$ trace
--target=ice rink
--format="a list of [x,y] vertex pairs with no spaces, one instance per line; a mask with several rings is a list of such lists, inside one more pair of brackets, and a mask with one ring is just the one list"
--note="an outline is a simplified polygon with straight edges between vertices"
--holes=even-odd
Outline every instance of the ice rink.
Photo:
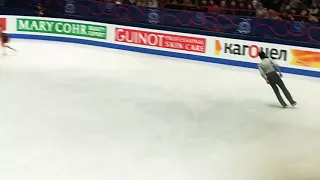
[[12,44],[19,52],[0,57],[0,180],[7,180],[320,180],[320,79],[284,74],[284,81],[294,98],[298,103],[297,107],[284,109],[280,107],[272,90],[261,77],[258,70],[233,67],[111,49],[65,43],[27,40],[14,40]]

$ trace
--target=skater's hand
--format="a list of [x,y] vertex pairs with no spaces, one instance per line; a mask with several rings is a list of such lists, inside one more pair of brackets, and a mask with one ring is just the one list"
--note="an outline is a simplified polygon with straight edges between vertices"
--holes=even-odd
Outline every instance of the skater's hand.
[[266,83],[269,84],[270,84],[269,80],[266,80]]

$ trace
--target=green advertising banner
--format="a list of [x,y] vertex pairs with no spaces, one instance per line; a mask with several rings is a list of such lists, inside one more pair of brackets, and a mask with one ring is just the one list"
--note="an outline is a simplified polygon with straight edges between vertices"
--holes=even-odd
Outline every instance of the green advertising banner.
[[41,33],[58,34],[72,36],[78,36],[97,39],[106,39],[107,37],[107,27],[105,26],[98,25],[86,23],[79,23],[64,21],[57,21],[41,19],[33,19],[17,18],[17,26],[16,24],[17,29],[15,30],[22,32],[30,32]]

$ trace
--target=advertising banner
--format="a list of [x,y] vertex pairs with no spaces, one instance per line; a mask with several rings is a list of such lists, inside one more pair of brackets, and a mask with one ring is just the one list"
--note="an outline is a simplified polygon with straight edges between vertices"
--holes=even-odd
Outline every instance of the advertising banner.
[[317,52],[306,50],[291,49],[291,52],[292,58],[290,62],[291,65],[306,67],[308,67],[317,68],[320,72],[320,52]]
[[6,29],[7,25],[6,18],[0,18],[0,25],[2,28],[2,30],[6,30],[7,28]]
[[268,56],[268,57],[278,61],[278,63],[284,65],[290,65],[302,67],[306,67],[316,69],[320,69],[320,50],[314,49],[310,49],[292,46],[274,44],[257,42],[231,39],[223,38],[214,38],[214,46],[213,57],[220,58],[236,60],[241,61],[254,62],[259,63],[260,59],[258,55],[259,51],[265,52]]
[[106,26],[96,25],[92,23],[83,23],[67,21],[60,21],[41,19],[33,19],[21,18],[17,18],[16,23],[16,31],[19,32],[28,32],[39,33],[63,35],[73,36],[84,37],[95,39],[106,39],[107,37],[107,28]]
[[189,36],[176,35],[172,33],[169,34],[151,31],[143,30],[138,30],[131,28],[121,28],[115,27],[115,35],[114,40],[117,42],[121,42],[129,44],[135,44],[142,45],[148,47],[156,47],[170,49],[185,51],[201,53],[206,53],[206,38],[200,38]]

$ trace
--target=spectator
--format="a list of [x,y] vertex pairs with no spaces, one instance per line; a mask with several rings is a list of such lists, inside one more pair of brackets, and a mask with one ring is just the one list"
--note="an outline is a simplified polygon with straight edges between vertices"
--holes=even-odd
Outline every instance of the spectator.
[[247,7],[248,11],[246,15],[251,16],[255,16],[256,14],[254,9],[252,5],[253,4],[248,4]]
[[297,21],[307,22],[309,17],[308,11],[306,10],[302,10],[299,17],[298,15],[296,18]]
[[242,2],[240,2],[239,5],[239,12],[237,14],[242,16],[246,15],[246,10],[247,10],[244,3]]
[[230,8],[233,9],[237,9],[237,5],[236,1],[232,0],[230,3]]
[[216,12],[220,9],[219,8],[215,3],[213,0],[210,0],[209,3],[208,12]]
[[118,4],[122,4],[122,0],[115,0],[115,2],[113,3]]
[[309,17],[309,22],[314,23],[318,23],[319,22],[318,18],[310,14]]
[[182,3],[186,6],[192,6],[193,4],[191,0],[184,0],[183,2],[185,3]]
[[136,5],[136,0],[129,0],[130,5]]
[[179,10],[183,9],[181,5],[183,2],[180,0],[169,0],[169,3],[167,3],[169,4],[165,3],[164,8],[173,9]]
[[199,4],[201,6],[208,6],[208,4],[207,0],[201,0]]
[[227,9],[226,0],[225,2],[224,0],[220,2],[220,8],[219,12],[223,14],[227,13],[226,7]]
[[298,9],[301,3],[301,1],[299,0],[290,0],[289,4],[292,8],[296,9],[297,7]]
[[302,10],[301,13],[302,16],[308,16],[308,11],[306,10]]
[[194,11],[203,11],[203,8],[200,8],[194,5],[194,3],[190,0],[184,0],[183,6],[184,4],[183,10]]
[[298,14],[296,13],[299,12],[295,9],[291,9],[290,14],[294,16]]
[[169,3],[174,4],[178,4],[178,1],[176,0],[171,0],[171,2]]
[[279,17],[277,12],[271,9],[269,11],[269,18],[275,20],[281,20],[281,17]]
[[256,16],[262,18],[266,18],[267,17],[267,13],[266,9],[265,9],[262,7],[260,7],[260,8],[256,10]]
[[138,6],[146,6],[146,0],[138,0],[136,4]]
[[291,5],[286,5],[283,13],[288,14],[290,14],[291,9]]
[[262,10],[260,9],[263,8],[263,6],[261,2],[257,0],[253,0],[252,3],[252,4],[254,8],[254,9],[258,10]]
[[136,0],[125,0],[121,3],[129,5],[134,5],[132,6],[136,5]]
[[42,16],[40,17],[44,16],[44,9],[41,4],[42,3],[37,3],[36,8],[36,9],[38,16]]
[[146,6],[148,7],[157,8],[158,7],[158,3],[157,0],[147,0]]
[[271,16],[267,8],[263,8],[262,11],[263,14],[263,18],[268,19],[272,18],[271,17]]
[[281,5],[278,12],[283,13],[285,13],[285,4],[284,3],[282,4]]
[[317,3],[315,2],[313,2],[310,9],[309,8],[309,13],[314,16],[318,16],[319,14],[319,8]]
[[209,2],[208,6],[212,6],[210,7],[215,6],[217,7],[217,6],[214,0],[209,0]]

